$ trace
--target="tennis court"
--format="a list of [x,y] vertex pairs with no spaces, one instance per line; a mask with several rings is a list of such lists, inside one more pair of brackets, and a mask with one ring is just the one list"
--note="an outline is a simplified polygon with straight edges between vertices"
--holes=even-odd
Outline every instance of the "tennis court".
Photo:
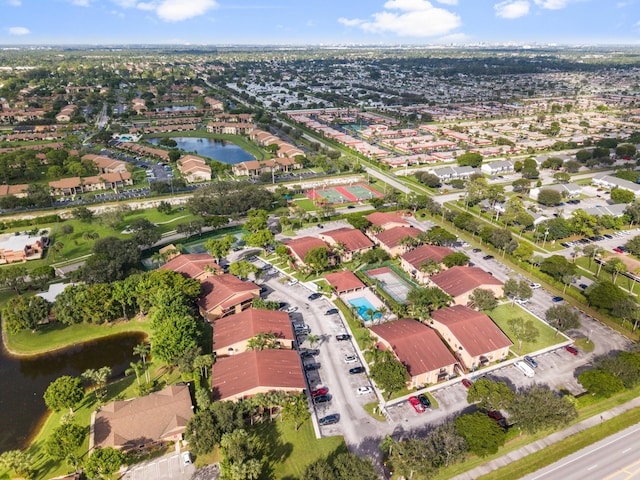
[[348,185],[324,188],[325,189],[313,189],[306,192],[307,197],[313,201],[326,202],[330,204],[336,204],[354,202],[366,200],[377,197],[382,199],[383,195],[370,187],[363,184],[357,184],[353,185]]
[[380,289],[381,288],[396,301],[400,303],[406,302],[408,293],[413,289],[413,286],[407,282],[391,269],[388,267],[384,267],[380,268],[374,269],[365,272],[369,278],[378,280]]

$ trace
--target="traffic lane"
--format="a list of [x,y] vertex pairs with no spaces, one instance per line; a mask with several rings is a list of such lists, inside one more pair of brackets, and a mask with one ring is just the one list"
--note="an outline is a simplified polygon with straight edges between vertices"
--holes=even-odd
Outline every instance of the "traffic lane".
[[640,426],[637,424],[591,445],[549,466],[524,477],[523,480],[550,480],[560,478],[564,480],[599,480],[605,478],[622,480],[632,478],[637,478],[640,474],[640,461],[635,446],[640,444]]
[[127,480],[189,480],[195,471],[195,467],[193,464],[185,465],[179,453],[173,453],[154,460],[130,466],[121,478]]

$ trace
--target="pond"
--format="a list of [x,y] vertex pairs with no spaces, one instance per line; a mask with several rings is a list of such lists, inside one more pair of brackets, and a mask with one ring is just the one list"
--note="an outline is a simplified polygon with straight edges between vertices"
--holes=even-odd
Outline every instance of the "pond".
[[159,107],[154,110],[157,112],[178,111],[186,111],[197,110],[196,106],[192,105],[175,105],[171,106]]
[[85,370],[91,368],[96,369],[106,366],[112,367],[112,377],[122,376],[125,370],[129,368],[132,361],[137,360],[132,353],[134,346],[144,341],[145,337],[144,333],[124,333],[85,343],[59,351],[28,358],[18,358],[9,356],[3,346],[0,351],[0,452],[18,448],[25,448],[31,437],[36,433],[47,411],[43,398],[44,392],[51,382],[62,375],[80,376]]
[[[186,137],[171,137],[177,144],[177,148],[216,160],[223,163],[231,164],[235,164],[247,161],[255,160],[255,157],[239,146],[231,142],[206,138]],[[155,145],[159,144],[161,138],[150,138],[146,140]]]

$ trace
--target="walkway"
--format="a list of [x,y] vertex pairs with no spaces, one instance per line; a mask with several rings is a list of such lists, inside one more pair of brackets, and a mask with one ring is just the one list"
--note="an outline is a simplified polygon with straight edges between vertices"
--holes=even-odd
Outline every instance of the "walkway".
[[575,434],[593,427],[635,408],[640,407],[640,396],[624,404],[618,406],[604,412],[600,415],[596,415],[573,425],[563,430],[550,435],[546,437],[507,454],[457,476],[452,480],[474,480],[480,477],[511,463],[559,442]]

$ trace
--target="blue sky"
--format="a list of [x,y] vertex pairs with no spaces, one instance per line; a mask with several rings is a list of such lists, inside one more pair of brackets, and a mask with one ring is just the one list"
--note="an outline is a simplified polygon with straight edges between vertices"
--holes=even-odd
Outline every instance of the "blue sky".
[[640,45],[640,0],[0,0],[0,44],[124,44],[133,43],[160,44],[381,44],[506,43],[606,44],[619,43]]

